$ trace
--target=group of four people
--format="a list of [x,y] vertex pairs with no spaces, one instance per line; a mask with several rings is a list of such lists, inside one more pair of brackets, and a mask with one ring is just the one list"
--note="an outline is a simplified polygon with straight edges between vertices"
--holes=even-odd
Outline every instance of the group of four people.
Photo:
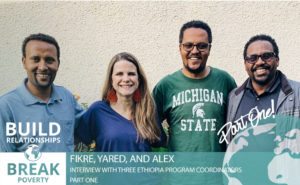
[[[136,58],[131,54],[126,52],[115,55],[109,64],[102,94],[102,99],[91,105],[87,111],[82,108],[71,93],[64,88],[53,84],[60,62],[60,50],[56,41],[53,37],[43,34],[32,34],[24,40],[22,48],[23,55],[22,60],[23,66],[27,73],[27,77],[18,88],[0,97],[0,152],[6,152],[25,151],[30,144],[37,144],[42,152],[72,152],[74,147],[74,135],[86,144],[90,144],[94,139],[96,143],[96,151],[107,152],[123,152],[136,151],[147,152],[151,151],[151,147],[167,146],[170,151],[203,152],[217,152],[226,150],[226,146],[236,133],[222,131],[226,122],[237,124],[236,120],[245,115],[255,106],[260,110],[275,107],[273,114],[282,114],[300,117],[300,83],[289,80],[277,68],[279,64],[279,49],[274,39],[266,35],[258,35],[251,38],[246,44],[244,50],[244,64],[249,77],[243,85],[237,88],[234,79],[225,71],[206,65],[212,45],[212,35],[210,27],[202,21],[189,21],[181,27],[179,38],[179,50],[182,58],[183,68],[165,77],[155,86],[151,95],[144,71]],[[165,119],[169,126],[169,138],[167,138],[161,124]]]

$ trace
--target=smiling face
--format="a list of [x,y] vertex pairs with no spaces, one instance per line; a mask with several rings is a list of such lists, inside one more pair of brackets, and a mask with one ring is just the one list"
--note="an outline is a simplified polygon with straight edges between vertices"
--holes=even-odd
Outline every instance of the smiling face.
[[131,98],[136,90],[138,89],[139,85],[139,78],[136,66],[133,63],[126,60],[120,60],[114,64],[113,70],[111,78],[112,78],[112,85],[115,91],[118,98],[118,99],[122,97]]
[[28,78],[27,87],[30,90],[44,90],[50,88],[50,87],[54,80],[59,66],[59,62],[57,56],[57,50],[55,46],[46,42],[37,40],[32,40],[27,43],[25,50],[26,55],[22,59],[23,67],[27,72]]
[[182,44],[189,43],[197,44],[200,43],[208,43],[208,36],[207,32],[203,29],[199,28],[189,28],[184,31],[183,36],[182,43],[180,46],[180,52],[184,66],[183,71],[184,74],[190,74],[190,73],[194,74],[198,74],[203,72],[206,66],[207,59],[209,55],[210,51],[210,45],[207,50],[201,51],[200,51],[194,46],[193,50],[189,51],[185,51],[182,45]]
[[[269,86],[272,81],[275,77],[277,68],[279,64],[279,58],[277,57],[273,57],[269,59],[271,60],[263,61],[260,56],[256,62],[257,63],[251,64],[250,63],[245,61],[245,68],[250,78],[254,84],[254,85],[265,86]],[[256,41],[255,41],[249,45],[246,54],[247,56],[254,55],[260,55],[264,53],[269,53],[274,51],[272,44],[268,41],[264,40],[258,40]]]

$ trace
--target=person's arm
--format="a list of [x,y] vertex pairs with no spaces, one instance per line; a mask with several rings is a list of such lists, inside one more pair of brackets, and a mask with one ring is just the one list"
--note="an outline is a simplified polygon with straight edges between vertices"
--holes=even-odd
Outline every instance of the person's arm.
[[15,122],[12,115],[8,105],[2,100],[0,100],[0,152],[15,152],[16,150],[16,146],[12,143],[7,142],[7,138],[6,131],[7,122]]
[[73,101],[74,110],[75,116],[75,128],[77,127],[79,122],[81,118],[85,112],[85,109],[76,101],[75,97],[72,97]]
[[87,145],[91,144],[91,143],[93,139],[93,132],[92,134],[93,126],[92,122],[93,120],[93,112],[92,108],[89,108],[83,115],[79,117],[78,123],[76,128],[75,129],[75,134],[76,142],[78,142],[80,141]]
[[167,149],[169,138],[169,134],[166,135],[166,134],[162,126],[162,124],[166,118],[164,111],[164,97],[161,89],[158,83],[154,88],[152,94],[153,97],[156,105],[157,114],[157,118],[159,125],[160,129],[161,129],[162,147],[166,147]]
[[233,90],[233,89],[237,87],[237,85],[233,77],[230,76],[231,78],[229,85],[229,92]]
[[168,142],[167,144],[168,139],[162,125],[162,123],[158,117],[157,115],[156,117],[157,123],[160,130],[160,141],[156,142],[152,144],[152,147],[159,148],[157,147],[162,147],[167,148],[167,146]]
[[159,85],[159,84],[155,86],[153,90],[152,95],[154,99],[156,105],[156,109],[158,114],[159,121],[160,119],[162,123],[165,119],[164,110],[163,112],[164,106],[164,97],[161,89]]
[[[235,81],[233,77],[231,76],[229,77],[231,77],[229,85],[227,100],[227,104],[225,118],[226,122],[225,123],[232,121],[232,120],[228,119],[233,116],[230,115],[230,114],[232,106],[233,103],[237,103],[238,102],[232,102],[230,97],[232,97],[232,93],[234,93],[233,91],[237,86]],[[228,135],[227,140],[230,141],[231,141],[233,136]],[[225,143],[225,148],[229,147],[228,146],[228,143],[223,142]],[[226,133],[228,129],[228,128],[227,126],[226,129]]]

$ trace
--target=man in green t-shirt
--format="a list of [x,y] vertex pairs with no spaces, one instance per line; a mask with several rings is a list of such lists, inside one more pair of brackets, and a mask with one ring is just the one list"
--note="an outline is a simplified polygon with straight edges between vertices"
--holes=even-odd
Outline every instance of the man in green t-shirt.
[[219,144],[219,136],[216,134],[225,122],[226,108],[226,102],[227,96],[232,89],[236,87],[234,79],[225,71],[205,65],[211,50],[212,36],[210,27],[205,23],[201,21],[192,21],[183,25],[180,31],[179,40],[179,48],[183,63],[183,68],[163,78],[155,87],[153,91],[153,95],[157,106],[159,116],[162,121],[166,119],[170,127],[170,134],[168,147],[169,151],[195,152],[212,152],[225,151],[225,146]]

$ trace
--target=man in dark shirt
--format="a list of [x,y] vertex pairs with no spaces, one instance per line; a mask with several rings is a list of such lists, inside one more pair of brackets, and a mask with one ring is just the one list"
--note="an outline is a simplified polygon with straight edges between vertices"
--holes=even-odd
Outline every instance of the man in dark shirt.
[[300,118],[300,96],[300,83],[288,79],[281,71],[276,69],[279,65],[279,49],[274,39],[267,35],[258,35],[251,38],[246,44],[244,48],[244,60],[245,68],[249,76],[249,78],[239,87],[238,87],[231,92],[228,99],[229,103],[228,104],[227,123],[219,132],[222,136],[220,141],[226,142],[228,144],[234,135],[244,130],[250,126],[255,127],[263,120],[276,117],[274,116],[279,114],[283,115],[287,115]]
[[[243,173],[224,172],[229,181],[234,182],[238,181],[242,184],[271,184],[275,183],[286,184],[288,177],[293,178],[295,174],[299,174],[299,166],[296,161],[300,158],[300,148],[298,142],[300,138],[300,83],[288,79],[281,71],[277,70],[279,63],[279,49],[274,39],[267,35],[258,35],[251,38],[246,44],[244,48],[244,64],[249,77],[241,86],[230,92],[228,102],[227,123],[219,130],[218,134],[221,134],[220,141],[228,143],[228,147],[223,162],[223,166],[241,166]],[[298,183],[294,178],[287,184]],[[242,160],[247,159],[247,164]]]

